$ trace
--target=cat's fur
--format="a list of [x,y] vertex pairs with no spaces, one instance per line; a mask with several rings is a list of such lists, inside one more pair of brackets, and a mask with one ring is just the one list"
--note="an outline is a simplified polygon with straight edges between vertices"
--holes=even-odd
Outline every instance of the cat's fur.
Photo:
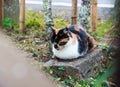
[[67,28],[58,29],[52,28],[52,35],[51,39],[52,45],[52,49],[53,55],[61,59],[72,59],[85,56],[89,50],[90,51],[95,45],[95,41],[92,36],[89,35],[85,30],[85,29],[80,26],[76,25],[73,25],[68,28],[66,27]]

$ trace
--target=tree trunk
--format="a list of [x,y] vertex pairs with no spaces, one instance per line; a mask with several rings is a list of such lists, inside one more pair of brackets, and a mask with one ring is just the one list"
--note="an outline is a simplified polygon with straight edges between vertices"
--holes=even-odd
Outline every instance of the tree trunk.
[[77,0],[72,0],[72,24],[77,24]]
[[20,32],[23,33],[25,26],[25,0],[21,0],[20,7],[20,13],[19,22],[20,24],[19,23],[20,27]]
[[84,28],[89,29],[91,25],[90,21],[91,22],[90,20],[91,16],[91,0],[82,0],[82,2],[79,12],[79,24],[83,26]]
[[52,11],[51,0],[43,0],[43,3],[44,15],[46,27],[47,32],[51,32],[51,26],[54,26],[52,15]]
[[[46,27],[47,35],[48,33],[47,37],[50,39],[51,35],[52,32],[51,27],[54,26],[52,15],[52,8],[51,4],[52,0],[43,0],[43,4],[44,14],[44,18]],[[52,54],[51,48],[52,50],[51,46],[52,48],[51,43],[51,42],[49,39],[49,49],[51,54]],[[50,55],[50,56],[51,56],[52,55]]]
[[2,0],[0,0],[0,26],[2,26]]
[[92,0],[92,30],[95,31],[97,30],[97,0]]
[[[115,3],[115,8],[114,6],[115,11],[115,15],[116,23],[115,25],[117,29],[118,27],[120,29],[120,0],[116,0]],[[120,30],[119,30],[119,31],[120,31]]]
[[[3,4],[4,11],[3,9],[4,13],[4,17],[8,17],[12,19],[13,20],[18,22],[19,20],[19,0],[3,0],[4,2],[4,6]],[[2,0],[0,0],[0,1],[1,1]]]

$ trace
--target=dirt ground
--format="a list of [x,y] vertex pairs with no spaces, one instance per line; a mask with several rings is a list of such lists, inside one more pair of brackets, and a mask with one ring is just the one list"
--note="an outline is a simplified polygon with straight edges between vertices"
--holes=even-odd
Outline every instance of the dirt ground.
[[6,35],[0,30],[0,87],[57,87],[56,83],[54,82],[50,79],[48,77],[42,70],[32,64],[31,61],[28,60],[28,58],[26,58],[26,54],[22,51],[20,50],[16,47],[14,42]]

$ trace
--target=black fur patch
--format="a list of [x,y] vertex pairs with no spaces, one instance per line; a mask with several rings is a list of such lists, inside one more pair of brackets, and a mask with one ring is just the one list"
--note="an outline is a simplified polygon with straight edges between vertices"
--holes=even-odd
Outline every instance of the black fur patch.
[[[68,34],[67,36],[68,29],[66,28],[62,28],[64,29],[60,29],[58,33],[57,32],[57,36],[54,29],[53,32],[53,34],[51,38],[51,42],[54,43],[55,43],[59,44],[60,41],[67,38],[68,40],[69,38]],[[60,44],[62,45],[64,45],[68,42],[64,43],[66,42],[62,43]]]
[[73,33],[78,35],[81,39],[78,38],[79,46],[78,50],[79,52],[80,53],[85,52],[87,49],[87,45],[88,41],[87,43],[88,38],[86,33],[87,32],[81,29],[79,30],[81,31],[76,31],[75,28],[75,26],[73,25],[69,27],[69,30]]

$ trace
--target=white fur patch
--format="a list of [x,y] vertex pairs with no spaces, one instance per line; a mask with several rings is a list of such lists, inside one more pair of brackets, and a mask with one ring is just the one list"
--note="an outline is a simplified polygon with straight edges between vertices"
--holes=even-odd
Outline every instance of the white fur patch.
[[52,50],[54,55],[59,58],[62,59],[71,59],[76,58],[82,55],[83,54],[79,54],[78,49],[78,43],[77,39],[74,45],[73,42],[72,38],[70,38],[70,39],[66,45],[65,45],[63,49],[59,50],[56,50],[54,47],[54,45],[52,45]]

